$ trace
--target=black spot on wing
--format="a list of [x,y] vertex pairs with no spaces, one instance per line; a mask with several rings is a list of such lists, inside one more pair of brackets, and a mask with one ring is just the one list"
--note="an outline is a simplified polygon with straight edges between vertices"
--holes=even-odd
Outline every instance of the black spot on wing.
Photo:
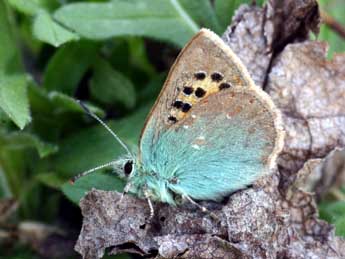
[[192,87],[186,86],[185,86],[183,90],[183,93],[187,95],[189,95],[193,93],[194,89]]
[[176,100],[173,104],[172,106],[178,109],[182,107],[183,103],[182,101]]
[[230,88],[232,86],[228,83],[221,83],[219,86],[219,90],[222,90]]
[[206,72],[202,71],[198,71],[200,72],[196,72],[194,75],[195,79],[200,80],[204,80],[206,77]]
[[195,92],[196,93],[194,93],[196,97],[201,98],[204,96],[205,96],[206,92],[205,90],[199,87],[198,87]]
[[183,113],[184,111],[185,113],[189,111],[191,109],[191,105],[188,103],[184,103],[181,109]]
[[177,121],[176,117],[172,116],[169,116],[168,118],[169,122],[174,123],[178,122]]
[[217,72],[215,72],[211,74],[211,77],[212,81],[219,82],[224,79],[222,78],[224,77],[221,73]]

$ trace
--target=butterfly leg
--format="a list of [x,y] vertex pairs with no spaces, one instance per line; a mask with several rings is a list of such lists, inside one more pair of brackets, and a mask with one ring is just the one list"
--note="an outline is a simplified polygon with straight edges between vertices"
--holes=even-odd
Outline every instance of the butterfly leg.
[[154,208],[151,200],[147,191],[144,191],[144,194],[149,206],[150,210],[150,215],[148,219],[147,220],[148,223],[150,223],[154,216]]
[[187,195],[183,195],[182,198],[187,200],[194,205],[198,207],[201,211],[210,215],[213,219],[218,221],[220,220],[218,216],[214,213],[209,210],[205,207],[201,205],[196,202],[191,198]]
[[121,203],[124,196],[124,195],[128,193],[131,187],[131,184],[129,183],[127,183],[126,186],[125,186],[120,198],[119,202]]

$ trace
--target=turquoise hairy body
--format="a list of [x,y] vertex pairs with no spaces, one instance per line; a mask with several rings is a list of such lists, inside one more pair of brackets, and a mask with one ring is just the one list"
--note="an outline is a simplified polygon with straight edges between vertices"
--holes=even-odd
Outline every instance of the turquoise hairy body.
[[[147,126],[141,142],[141,154],[138,169],[133,175],[130,180],[137,191],[142,190],[145,185],[152,198],[161,201],[174,204],[173,193],[199,200],[218,200],[232,192],[252,183],[266,170],[266,162],[271,150],[271,137],[265,129],[265,117],[254,113],[248,106],[235,106],[243,100],[237,99],[224,101],[231,96],[227,94],[220,97],[209,98],[209,102],[217,102],[217,106],[211,109],[201,104],[192,116],[186,119],[181,124],[162,132],[157,138],[154,121]],[[239,92],[239,96],[247,100],[248,96]]]

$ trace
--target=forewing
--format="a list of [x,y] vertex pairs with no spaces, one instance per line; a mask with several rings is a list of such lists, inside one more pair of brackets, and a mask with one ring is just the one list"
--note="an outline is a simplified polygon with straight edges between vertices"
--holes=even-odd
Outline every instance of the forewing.
[[188,195],[194,199],[211,200],[216,200],[230,193],[251,183],[270,169],[278,153],[281,149],[283,137],[279,115],[270,98],[260,89],[255,86],[245,69],[231,51],[217,36],[206,30],[202,30],[183,50],[172,69],[162,92],[146,124],[140,143],[141,156],[140,157],[144,170],[156,172],[161,179],[165,179],[169,189],[177,193]]
[[[151,149],[161,134],[167,130],[173,125],[184,118],[189,113],[181,111],[183,107],[176,107],[176,102],[182,101],[184,104],[188,104],[192,107],[196,105],[201,99],[195,96],[195,91],[191,95],[187,95],[183,92],[190,87],[196,90],[200,85],[206,92],[202,99],[214,93],[218,92],[218,88],[220,82],[243,87],[250,87],[252,83],[251,79],[239,60],[217,35],[207,29],[202,29],[199,33],[195,35],[189,43],[182,50],[171,69],[161,92],[156,102],[147,119],[143,129],[139,146],[141,153],[145,153]],[[216,72],[222,76],[223,80],[212,80],[211,76]],[[205,78],[201,79],[203,73],[205,74]]]

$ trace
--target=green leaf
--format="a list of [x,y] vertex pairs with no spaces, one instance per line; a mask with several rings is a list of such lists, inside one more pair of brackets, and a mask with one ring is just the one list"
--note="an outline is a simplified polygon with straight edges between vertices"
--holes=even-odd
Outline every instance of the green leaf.
[[319,210],[320,218],[321,218],[335,225],[336,233],[337,235],[341,236],[345,236],[345,219],[344,214],[345,216],[345,201],[337,201],[335,202],[324,202],[319,205]]
[[223,28],[221,27],[212,5],[211,4],[210,0],[179,0],[181,4],[186,11],[193,19],[195,21],[200,25],[203,27],[209,28],[217,33],[221,33],[223,32]]
[[215,0],[215,10],[219,20],[224,30],[230,25],[232,17],[235,11],[241,4],[247,3],[251,2],[248,0]]
[[[90,120],[90,118],[81,107],[79,103],[73,98],[62,93],[54,91],[49,93],[43,88],[31,83],[29,86],[29,97],[32,109],[33,119],[30,129],[38,136],[46,141],[57,143],[60,139],[62,135],[80,128],[85,123],[85,118]],[[105,113],[102,109],[90,103],[85,102],[85,105],[94,113],[100,117],[104,117]],[[49,172],[49,169],[44,170]]]
[[[129,38],[128,41],[129,52],[130,53],[126,55],[126,63],[128,63],[128,55],[131,61],[132,68],[137,67],[146,72],[149,76],[153,76],[155,73],[155,69],[153,65],[151,64],[149,59],[147,55],[147,50],[145,45],[145,41],[141,38]],[[133,78],[136,75],[132,75]]]
[[341,218],[340,216],[334,223],[335,227],[336,235],[345,237],[345,216],[344,216],[345,214],[343,214]]
[[[101,125],[97,125],[97,126],[79,131],[63,140],[59,145],[60,149],[58,153],[52,157],[48,162],[54,172],[58,172],[63,177],[69,178],[79,173],[89,169],[114,160],[119,156],[126,153],[122,147]],[[138,110],[130,116],[120,120],[108,122],[109,127],[113,129],[122,140],[130,145],[136,145],[138,142],[141,130],[145,117],[149,110],[149,107],[145,107],[140,110]]]
[[12,197],[11,189],[7,179],[7,177],[1,166],[0,167],[0,199],[4,198],[8,198]]
[[31,120],[29,112],[28,102],[27,95],[27,90],[26,77],[23,75],[0,75],[0,106],[3,110],[13,121],[22,130],[26,124]]
[[135,91],[134,87],[132,83],[129,79],[119,72],[113,69],[109,63],[103,59],[99,59],[94,68],[94,74],[91,80],[90,85],[90,90],[91,94],[94,98],[102,103],[110,106],[119,103],[123,105],[127,108],[133,108],[135,104]]
[[36,38],[42,41],[57,47],[67,42],[79,39],[79,36],[75,33],[63,27],[59,24],[54,21],[50,15],[50,14],[45,11],[40,11],[35,18],[33,26],[33,33]]
[[2,134],[0,136],[0,142],[4,149],[19,149],[30,148],[35,147],[38,152],[40,157],[42,158],[51,154],[57,152],[58,148],[56,145],[44,142],[35,135],[25,132],[12,132],[14,133]]
[[0,127],[2,127],[7,128],[5,127],[9,124],[10,120],[8,116],[6,114],[1,108],[0,110]]
[[158,97],[159,93],[161,90],[164,83],[164,81],[166,78],[166,73],[161,73],[163,74],[159,74],[151,78],[151,79],[146,86],[141,88],[138,96],[140,97],[139,101],[143,103],[148,103],[148,102],[153,104],[154,100]]
[[54,90],[62,92],[70,95],[74,94],[80,81],[93,62],[98,48],[96,44],[89,42],[82,41],[77,43],[70,43],[63,46],[56,51],[54,55],[50,60],[47,66],[44,74],[43,83],[44,87],[50,91]]
[[[231,23],[231,21],[235,11],[238,9],[240,5],[245,4],[250,4],[254,1],[250,0],[216,0],[214,1],[215,11],[221,25],[222,29],[221,31],[224,31]],[[257,0],[256,2],[258,6],[262,6],[265,1],[266,0]]]
[[119,0],[114,0],[108,3],[76,3],[65,5],[55,12],[54,18],[62,24],[84,37],[90,39],[106,39],[115,36],[134,35],[150,37],[171,42],[176,44],[182,46],[200,29],[196,24],[181,6],[177,0],[129,0],[125,1]]
[[336,201],[338,202],[333,202],[327,205],[325,209],[326,209],[328,214],[332,216],[332,218],[334,218],[341,217],[345,215],[345,202],[343,201]]
[[8,0],[8,1],[11,6],[12,7],[18,11],[31,16],[35,15],[39,12],[43,10],[51,10],[57,7],[59,5],[58,4],[57,0],[48,0],[50,1],[44,0]]
[[215,7],[215,11],[217,15],[223,29],[226,29],[229,24],[230,24],[233,14],[234,14],[235,6],[242,2],[243,1],[235,0],[215,0],[215,4],[214,2]]
[[32,156],[34,152],[28,152],[27,150],[17,149],[10,149],[4,150],[2,145],[0,145],[0,161],[1,167],[6,178],[10,192],[16,198],[23,193],[23,189],[27,187],[29,180],[26,174],[26,170],[29,164],[29,160],[33,162]]
[[[78,102],[73,98],[61,93],[57,92],[51,92],[48,94],[50,101],[51,99],[52,103],[56,109],[55,113],[60,113],[68,111],[76,112],[85,113],[85,112]],[[89,103],[85,103],[89,110],[94,113],[101,117],[105,116],[105,112],[101,109]]]
[[[320,28],[320,32],[317,39],[323,41],[328,41],[329,45],[328,57],[331,58],[334,53],[338,53],[345,52],[345,42],[343,38],[337,33],[335,31],[324,24],[322,24]],[[320,0],[319,3],[321,7],[321,10],[325,11],[329,15],[343,26],[345,25],[345,16],[344,18],[345,6],[343,0]]]
[[[29,95],[30,101],[32,105],[32,110],[41,115],[46,115],[51,117],[57,114],[65,112],[76,112],[85,114],[85,112],[77,101],[77,100],[63,93],[55,91],[48,92],[44,89],[39,87],[32,82],[29,86]],[[101,117],[105,116],[105,112],[100,108],[90,103],[84,103],[92,112]]]
[[53,110],[53,107],[49,98],[48,95],[47,91],[43,88],[39,86],[31,79],[30,81],[29,79],[28,90],[28,95],[32,112],[34,113],[47,114],[51,114]]
[[1,1],[0,4],[0,75],[0,107],[5,113],[21,130],[30,120],[29,107],[26,88],[26,78],[23,72],[23,68],[21,63],[20,56],[14,35],[14,30],[15,26],[11,14],[8,10],[6,2]]
[[34,15],[42,9],[42,7],[39,0],[8,0],[9,3],[12,7],[21,12],[28,15]]
[[36,174],[36,179],[37,179],[44,184],[52,188],[56,189],[60,189],[61,186],[65,183],[65,179],[61,178],[58,174],[54,173],[41,173],[37,175]]
[[66,183],[62,186],[62,190],[67,197],[72,201],[77,204],[79,204],[80,199],[89,191],[94,188],[101,190],[113,191],[115,190],[121,192],[124,187],[124,182],[116,176],[109,173],[107,174],[97,172],[97,173],[83,177],[81,178],[72,185],[70,182]]

